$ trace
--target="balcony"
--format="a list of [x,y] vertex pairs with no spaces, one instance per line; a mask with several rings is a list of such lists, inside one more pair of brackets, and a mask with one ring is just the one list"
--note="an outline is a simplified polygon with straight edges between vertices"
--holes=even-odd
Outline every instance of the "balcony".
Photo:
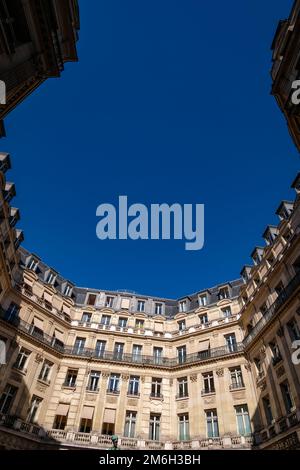
[[201,392],[201,396],[212,395],[216,393],[215,390],[215,388],[211,387],[213,388],[207,389],[203,389]]
[[259,446],[274,438],[298,425],[300,422],[300,410],[299,408],[284,416],[272,421],[272,424],[265,428],[258,431],[254,434],[255,444]]
[[249,334],[245,338],[243,342],[244,346],[248,347],[252,342],[277,315],[280,309],[299,287],[300,285],[300,270],[285,288],[281,291],[276,300],[269,309],[267,309],[264,315],[253,328]]
[[244,383],[242,382],[238,382],[236,383],[232,383],[229,385],[229,389],[230,391],[244,389],[245,387]]
[[106,391],[107,394],[119,395],[120,394],[120,390],[112,388],[108,388]]

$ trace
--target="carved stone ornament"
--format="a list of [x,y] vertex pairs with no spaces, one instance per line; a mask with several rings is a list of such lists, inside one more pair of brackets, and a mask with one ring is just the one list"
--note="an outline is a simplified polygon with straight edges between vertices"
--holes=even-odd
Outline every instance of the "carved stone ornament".
[[190,378],[191,382],[197,382],[198,377],[197,374],[193,374],[195,375],[191,375]]
[[224,369],[218,369],[216,372],[217,376],[219,377],[223,377],[224,375]]
[[129,379],[129,375],[125,374],[122,374],[121,377],[124,382],[127,382]]
[[35,357],[35,362],[40,363],[43,361],[43,355],[39,353],[37,353]]

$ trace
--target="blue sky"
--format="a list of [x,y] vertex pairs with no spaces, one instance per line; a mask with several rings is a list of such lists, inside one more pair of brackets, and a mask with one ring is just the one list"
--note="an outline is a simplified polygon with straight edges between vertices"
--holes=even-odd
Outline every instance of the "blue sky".
[[[287,17],[293,2],[285,0],[239,0],[207,2],[199,0],[118,0],[81,0],[81,28],[78,46],[79,63],[67,64],[61,79],[50,79],[6,119],[7,138],[1,141],[2,150],[11,152],[13,167],[8,177],[16,183],[17,197],[14,204],[21,208],[21,226],[25,233],[24,246],[79,286],[107,289],[126,289],[150,295],[177,297],[238,277],[254,246],[262,243],[261,235],[266,224],[278,222],[274,213],[280,201],[294,197],[290,184],[299,169],[299,156],[289,136],[286,124],[270,92],[271,44],[279,19]],[[103,202],[116,203],[119,195],[128,195],[129,203],[205,203],[205,245],[202,251],[185,251],[182,241],[101,241],[96,238],[96,207]]]

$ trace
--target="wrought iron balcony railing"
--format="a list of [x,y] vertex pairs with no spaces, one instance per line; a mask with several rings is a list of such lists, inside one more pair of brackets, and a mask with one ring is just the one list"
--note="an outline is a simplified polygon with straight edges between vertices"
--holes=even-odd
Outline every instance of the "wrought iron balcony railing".
[[245,338],[243,343],[246,348],[264,328],[276,315],[280,308],[287,301],[300,285],[300,270],[290,282],[280,293],[276,300],[269,309],[267,309],[264,315],[253,328],[249,334]]

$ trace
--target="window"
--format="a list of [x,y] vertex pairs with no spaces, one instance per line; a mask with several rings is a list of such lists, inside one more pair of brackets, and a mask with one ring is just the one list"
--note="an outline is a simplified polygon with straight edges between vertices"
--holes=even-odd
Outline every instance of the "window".
[[289,414],[293,409],[294,405],[290,390],[289,384],[288,381],[284,381],[284,382],[280,384],[280,387],[284,402],[287,414]]
[[291,341],[299,340],[300,338],[300,330],[297,322],[295,318],[292,319],[292,320],[287,323],[287,326]]
[[18,317],[20,309],[20,307],[16,304],[13,301],[9,306],[7,310],[7,313],[5,318],[9,321],[13,320]]
[[155,364],[161,364],[162,362],[163,352],[163,348],[159,347],[153,347],[153,351],[154,361]]
[[63,294],[65,296],[70,296],[71,294],[72,288],[71,286],[67,284],[64,289]]
[[270,401],[269,396],[267,396],[262,399],[263,403],[264,411],[266,419],[268,425],[271,425],[273,422],[273,416],[272,409]]
[[144,320],[140,319],[136,319],[135,323],[135,327],[141,329],[145,328],[144,327],[144,322],[145,324]]
[[126,328],[127,324],[127,318],[125,317],[119,317],[118,322],[118,326],[121,328]]
[[114,359],[117,360],[122,360],[123,356],[124,347],[124,343],[115,343],[114,348]]
[[45,382],[49,382],[51,372],[52,366],[53,368],[53,363],[47,360],[44,360],[40,373],[38,378],[43,381]]
[[203,315],[199,315],[199,320],[201,325],[204,325],[208,323],[208,315],[206,314],[201,314]]
[[134,362],[141,362],[142,360],[142,346],[140,345],[133,345],[132,354],[132,358]]
[[25,368],[28,361],[29,355],[30,357],[31,352],[23,348],[21,348],[20,352],[19,352],[15,363],[13,367],[21,371],[25,371]]
[[179,312],[186,312],[187,310],[187,304],[186,300],[182,300],[184,301],[180,301],[179,304]]
[[131,395],[139,395],[139,383],[140,377],[138,376],[130,376],[128,390],[128,394]]
[[76,385],[76,381],[78,373],[78,370],[72,369],[68,369],[65,381],[64,386],[69,387],[75,387]]
[[89,294],[87,300],[87,305],[94,306],[96,301],[96,295],[94,294]]
[[233,333],[224,336],[226,343],[226,347],[227,345],[228,352],[233,352],[237,351],[237,346],[235,333]]
[[260,308],[260,311],[263,316],[267,313],[268,307],[267,309],[267,304],[265,303],[263,303]]
[[229,291],[228,287],[224,287],[219,290],[218,296],[219,300],[227,299],[231,296],[229,296]]
[[46,283],[51,284],[53,284],[55,280],[56,276],[54,273],[50,271],[47,276],[46,279]]
[[137,311],[140,312],[144,312],[145,310],[145,301],[141,300],[138,300],[137,305]]
[[258,375],[262,375],[263,373],[262,363],[260,358],[254,358],[254,361]]
[[87,312],[83,312],[81,320],[82,323],[89,323],[91,322],[92,314]]
[[244,386],[243,378],[242,374],[241,367],[240,367],[229,368],[231,380],[230,390],[231,389],[243,388]]
[[105,350],[106,346],[106,341],[101,340],[97,340],[96,343],[95,354],[96,352],[96,357],[103,357],[104,355]]
[[274,289],[278,297],[284,290],[284,285],[282,281],[281,281],[276,285],[275,289]]
[[184,363],[186,360],[186,346],[184,345],[179,347],[178,346],[177,351],[178,363]]
[[92,391],[95,392],[99,391],[100,372],[96,371],[91,371],[90,373],[89,380],[87,388],[88,391]]
[[110,308],[112,308],[113,307],[114,297],[110,296],[107,296],[105,302],[105,307]]
[[282,357],[278,345],[274,339],[273,341],[269,343],[269,345],[272,357],[272,362],[274,366],[282,360]]
[[228,318],[232,316],[231,308],[229,307],[224,307],[226,308],[222,308],[221,310],[224,318]]
[[0,413],[7,414],[10,412],[14,399],[18,390],[17,388],[9,384],[7,384],[2,395],[0,399]]
[[135,437],[136,421],[137,413],[132,411],[126,411],[125,423],[124,432],[124,436],[128,438],[133,438]]
[[179,440],[181,441],[185,441],[190,439],[189,430],[189,417],[188,413],[184,413],[186,414],[180,414],[178,415],[179,433]]
[[149,439],[152,440],[156,440],[158,441],[160,437],[160,423],[161,415],[159,414],[155,414],[151,413],[150,415],[149,432]]
[[186,324],[185,320],[181,320],[177,322],[178,324],[179,331],[184,331],[186,328]]
[[207,436],[208,438],[212,438],[219,437],[219,431],[218,422],[217,411],[216,409],[213,409],[205,411],[206,415],[207,432]]
[[161,315],[163,312],[163,304],[161,303],[155,303],[155,314],[157,315]]
[[237,430],[238,434],[243,436],[251,434],[251,428],[248,409],[247,405],[238,405],[240,406],[235,406],[236,417],[237,421]]
[[27,268],[28,269],[33,271],[37,271],[36,270],[38,266],[38,261],[37,261],[33,258],[31,258],[28,263]]
[[78,337],[76,337],[73,353],[76,354],[82,354],[82,353],[84,350],[86,338]]
[[102,315],[101,320],[101,325],[109,326],[110,325],[111,317],[110,315]]
[[199,306],[206,306],[207,304],[207,294],[201,294],[203,295],[199,295]]
[[162,379],[160,378],[152,378],[151,389],[151,397],[157,398],[161,398],[162,396]]
[[184,377],[177,379],[178,391],[177,399],[178,398],[183,398],[188,397],[188,381],[187,377]]
[[[54,429],[63,430],[64,430],[67,423],[67,414],[65,415],[58,415],[58,413],[55,417],[53,427]],[[68,405],[65,406],[68,407]]]
[[40,339],[42,339],[44,335],[43,328],[44,330],[44,322],[40,318],[34,317],[33,319],[32,326],[31,334]]
[[108,392],[113,393],[118,393],[119,391],[120,374],[111,374],[109,380],[108,388]]
[[31,423],[35,423],[37,419],[38,413],[40,407],[41,401],[42,403],[42,398],[35,396],[33,396],[31,402],[27,417],[27,421]]
[[213,372],[209,372],[202,374],[203,380],[203,386],[204,386],[203,390],[203,394],[215,393],[215,389]]
[[[90,433],[92,429],[92,419],[84,418],[82,418],[80,424],[79,432],[86,433]],[[88,408],[92,408],[90,407],[85,407]]]

